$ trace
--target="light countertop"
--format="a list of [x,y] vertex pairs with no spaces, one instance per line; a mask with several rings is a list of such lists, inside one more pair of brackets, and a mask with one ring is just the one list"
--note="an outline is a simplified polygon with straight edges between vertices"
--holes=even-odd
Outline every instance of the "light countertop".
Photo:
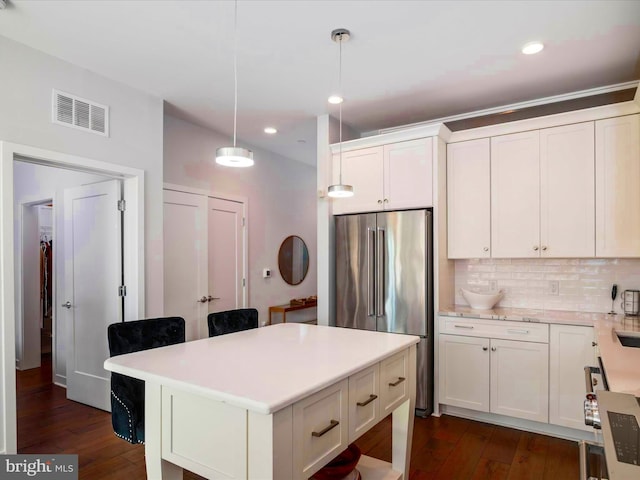
[[467,306],[455,305],[438,312],[442,316],[532,322],[552,324],[587,326],[594,327],[595,337],[605,371],[610,390],[615,392],[628,393],[640,397],[640,348],[626,347],[621,344],[615,332],[619,331],[634,332],[640,334],[640,317],[628,317],[621,314],[613,315],[602,313],[576,312],[570,311],[505,308],[500,307],[490,310],[474,310]]
[[201,395],[264,414],[272,413],[410,346],[419,342],[419,337],[323,326],[290,323],[270,326],[113,357],[104,362],[105,369],[147,381],[156,382]]

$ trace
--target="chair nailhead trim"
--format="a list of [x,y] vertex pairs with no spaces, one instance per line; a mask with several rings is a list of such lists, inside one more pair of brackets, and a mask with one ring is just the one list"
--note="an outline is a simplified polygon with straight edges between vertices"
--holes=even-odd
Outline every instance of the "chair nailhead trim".
[[[130,434],[129,438],[127,438],[115,432],[114,433],[119,437],[126,440],[131,443],[135,443],[133,440],[133,432],[132,417],[131,413],[127,407],[111,389],[111,394],[122,406],[127,412],[128,418],[129,428]],[[137,443],[141,443],[143,442],[139,442]]]

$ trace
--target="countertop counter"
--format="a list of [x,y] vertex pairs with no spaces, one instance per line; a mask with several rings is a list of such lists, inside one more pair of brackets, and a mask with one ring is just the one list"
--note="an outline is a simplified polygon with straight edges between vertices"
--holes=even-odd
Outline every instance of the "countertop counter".
[[640,397],[640,348],[622,346],[615,332],[632,332],[640,335],[640,317],[629,317],[621,314],[613,315],[597,313],[550,310],[543,310],[508,308],[496,308],[492,310],[474,310],[467,306],[455,305],[441,310],[438,315],[445,316],[499,320],[504,320],[594,327],[595,337],[605,371],[609,388],[612,392],[629,393]]
[[300,324],[278,324],[270,326],[113,357],[105,360],[104,369],[148,381],[157,382],[228,403],[259,413],[268,414],[279,410],[391,355],[419,342],[419,337],[341,328]]

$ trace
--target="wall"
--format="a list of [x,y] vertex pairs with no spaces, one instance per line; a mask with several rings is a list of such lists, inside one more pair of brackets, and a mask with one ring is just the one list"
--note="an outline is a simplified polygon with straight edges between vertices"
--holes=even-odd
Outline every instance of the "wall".
[[[498,306],[509,307],[594,312],[610,312],[612,304],[610,295],[612,284],[617,284],[619,294],[615,304],[615,311],[620,313],[620,295],[624,289],[640,289],[640,259],[475,259],[471,260],[455,260],[456,276],[456,291],[455,304],[467,305],[459,292],[460,287],[469,287],[478,291],[488,290],[491,281],[496,281],[497,288],[505,290],[505,295]],[[553,295],[548,293],[550,281],[558,281],[559,295]]]
[[[162,265],[162,173],[163,100],[156,98],[0,36],[1,85],[0,92],[0,140],[36,147],[123,166],[145,170],[145,220],[144,224],[145,258],[145,294],[146,316],[162,315],[163,284]],[[110,138],[54,124],[50,120],[53,88],[110,106]],[[12,416],[3,417],[6,412],[0,412],[0,452],[12,447],[11,442]],[[0,395],[10,406],[12,393],[4,390],[6,378],[2,377]],[[14,365],[1,364],[0,372],[5,372]],[[0,338],[3,344],[12,340]],[[0,336],[5,326],[0,325]]]
[[[261,324],[267,320],[269,306],[288,302],[292,298],[306,297],[317,293],[316,236],[316,180],[314,168],[260,149],[246,146],[254,151],[255,166],[247,169],[236,169],[215,165],[215,149],[229,144],[229,138],[207,129],[165,114],[164,139],[164,178],[165,182],[248,199],[248,306],[258,309]],[[309,250],[310,263],[308,275],[303,282],[296,286],[290,286],[283,281],[278,271],[277,256],[281,242],[289,235],[299,235],[305,242]],[[273,271],[270,279],[262,279],[262,268],[269,268]]]
[[[23,347],[26,339],[22,336],[21,317],[22,297],[26,303],[38,302],[39,296],[39,291],[31,292],[22,291],[22,284],[18,280],[20,273],[21,244],[20,233],[22,228],[21,223],[21,203],[50,199],[54,201],[55,221],[54,259],[61,259],[64,245],[64,231],[61,212],[64,208],[64,199],[63,192],[64,188],[97,182],[106,179],[101,176],[21,162],[14,162],[14,248],[16,252],[15,273],[16,331],[16,360],[20,363],[24,355]],[[57,352],[54,358],[53,371],[56,383],[66,385],[66,357],[65,342],[67,329],[65,324],[61,321],[55,321],[55,328],[52,348]],[[64,303],[64,263],[56,260],[54,275],[55,296],[53,300],[54,316],[56,312],[56,307]],[[39,271],[34,272],[22,272],[26,276],[35,275],[39,277]],[[37,342],[40,342],[40,332],[37,331]],[[33,240],[38,242],[39,238]]]

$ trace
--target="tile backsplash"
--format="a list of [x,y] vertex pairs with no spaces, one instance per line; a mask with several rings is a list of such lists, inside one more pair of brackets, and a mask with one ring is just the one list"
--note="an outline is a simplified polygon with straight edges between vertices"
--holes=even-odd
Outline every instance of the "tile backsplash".
[[[613,305],[616,312],[621,313],[621,293],[626,289],[640,290],[640,259],[472,259],[455,261],[455,284],[456,288],[455,303],[459,305],[468,305],[459,291],[461,287],[477,291],[489,291],[493,286],[504,291],[505,295],[498,305],[504,307],[595,312],[609,312],[612,306],[611,297],[611,288],[613,284],[618,284],[618,295]],[[557,286],[557,293],[553,292]]]

